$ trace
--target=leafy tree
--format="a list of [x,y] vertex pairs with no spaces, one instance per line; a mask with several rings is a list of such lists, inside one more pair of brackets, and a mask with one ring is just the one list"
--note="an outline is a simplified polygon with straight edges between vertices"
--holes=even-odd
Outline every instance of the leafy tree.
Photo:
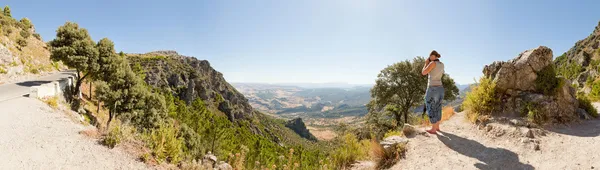
[[73,94],[79,94],[80,87],[84,79],[93,74],[97,73],[99,67],[98,60],[98,52],[93,41],[89,35],[87,30],[79,27],[77,23],[67,22],[57,30],[56,38],[49,43],[52,50],[51,53],[51,59],[55,61],[61,61],[66,65],[77,70],[77,80],[76,85],[73,91]]
[[12,17],[10,8],[8,7],[10,6],[5,6],[3,10],[3,15],[8,17]]
[[[404,122],[408,122],[408,115],[411,109],[424,103],[424,97],[427,86],[427,77],[421,75],[421,71],[425,62],[425,59],[421,57],[416,57],[411,61],[407,60],[393,64],[382,70],[377,79],[375,85],[371,90],[372,101],[368,105],[371,117],[380,117],[380,114],[388,114],[393,117],[397,124],[402,123],[401,118],[404,117]],[[458,94],[458,89],[455,85],[454,80],[451,79],[449,75],[445,74],[442,80],[446,91],[444,99],[447,101],[454,100]]]

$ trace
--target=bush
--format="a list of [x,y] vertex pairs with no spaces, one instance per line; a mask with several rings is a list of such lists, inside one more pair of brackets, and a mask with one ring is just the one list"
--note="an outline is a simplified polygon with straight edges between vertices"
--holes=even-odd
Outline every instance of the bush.
[[500,101],[497,96],[496,87],[495,83],[489,78],[481,78],[478,86],[473,86],[471,92],[468,92],[462,105],[463,108],[466,112],[468,120],[473,123],[476,123],[480,116],[485,115],[490,115],[494,111],[494,107],[498,105]]
[[25,39],[29,38],[31,35],[31,33],[27,30],[21,30],[20,33],[21,37]]
[[579,103],[579,108],[581,108],[585,110],[588,114],[595,118],[598,118],[598,113],[597,109],[593,106],[590,100],[584,96],[579,96],[578,94],[577,98]]
[[33,27],[32,23],[31,22],[28,18],[22,18],[19,22],[22,29],[24,30],[28,30]]
[[348,133],[341,137],[340,142],[340,147],[333,151],[332,156],[333,165],[338,169],[342,169],[348,167],[355,162],[360,159],[365,159],[367,156],[367,150],[369,146],[364,144],[369,144],[365,142],[359,142],[357,138],[352,134]]
[[551,64],[543,68],[543,69],[536,73],[537,77],[535,81],[535,86],[537,91],[542,93],[546,95],[552,95],[556,94],[562,83],[561,84],[561,79],[560,79],[556,77],[556,73],[554,67],[555,66]]
[[183,138],[177,137],[178,129],[174,126],[170,124],[161,124],[158,129],[153,129],[150,133],[146,135],[147,143],[152,153],[152,154],[159,163],[162,162],[167,161],[171,163],[176,164],[180,162],[182,158],[183,144]]
[[566,63],[566,60],[565,63],[564,63],[557,68],[558,72],[558,74],[563,76],[568,79],[573,79],[577,78],[577,77],[583,69],[581,66],[573,62],[574,63]]
[[595,101],[599,101],[600,99],[600,81],[594,81],[591,86],[591,90],[588,96],[590,100]]
[[0,67],[0,74],[6,74],[7,72],[7,71],[4,67]]
[[524,111],[527,115],[528,120],[533,123],[540,125],[542,125],[547,122],[549,118],[548,117],[539,107],[537,104],[533,103],[527,103]]
[[41,35],[37,33],[34,33],[33,36],[37,39],[41,41],[42,39]]
[[121,128],[119,125],[114,125],[109,132],[104,138],[102,142],[104,145],[110,147],[108,148],[113,148],[121,142],[123,135]]
[[396,164],[397,162],[400,158],[404,158],[406,155],[407,147],[406,149],[406,144],[399,144],[393,145],[394,149],[391,149],[385,150],[377,141],[373,140],[371,142],[371,154],[373,158],[375,161],[376,165],[375,169],[387,169]]
[[17,40],[17,44],[21,47],[26,47],[27,45],[27,41],[26,40],[22,38],[18,38]]

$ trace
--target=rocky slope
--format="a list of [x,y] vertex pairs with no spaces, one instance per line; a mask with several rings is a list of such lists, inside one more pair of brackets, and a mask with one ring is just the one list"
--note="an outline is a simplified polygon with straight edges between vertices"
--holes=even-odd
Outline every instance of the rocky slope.
[[[263,114],[253,109],[246,98],[224,79],[222,74],[211,67],[208,61],[204,60],[199,60],[193,57],[183,56],[174,51],[157,51],[144,54],[128,54],[128,58],[134,70],[145,74],[145,81],[151,86],[157,89],[166,91],[187,102],[188,104],[197,99],[201,100],[212,110],[225,114],[231,122],[235,122],[239,120],[249,120],[252,133],[260,135],[269,136],[273,141],[278,142],[288,133],[276,128],[260,128],[269,126]],[[299,127],[293,126],[292,130],[307,139],[314,140],[314,138],[304,126]],[[305,124],[300,120],[299,124]]]
[[50,61],[50,53],[47,47],[46,43],[44,43],[40,35],[35,32],[35,28],[31,22],[26,17],[20,20],[0,14],[0,84],[4,83],[13,82],[32,77],[38,74],[42,74],[48,72],[53,72],[62,68],[61,64]]
[[558,123],[569,122],[578,119],[578,101],[575,95],[575,89],[569,85],[570,81],[560,77],[556,77],[552,64],[552,50],[541,45],[540,47],[524,51],[515,58],[508,61],[497,61],[490,65],[486,65],[483,71],[485,77],[491,79],[496,85],[496,90],[501,101],[495,107],[495,115],[510,116],[517,117],[532,109],[546,116],[551,122]]
[[[569,79],[580,88],[584,88],[586,81],[590,80],[594,80],[599,74],[598,70],[598,66],[600,63],[600,21],[599,24],[588,37],[577,42],[575,44],[573,47],[562,55],[556,58],[555,63],[560,73],[564,76]],[[585,91],[589,92],[589,89]]]
[[208,61],[180,55],[174,51],[157,51],[144,54],[131,54],[129,57],[135,69],[136,64],[140,64],[146,74],[145,81],[150,85],[159,88],[168,90],[189,104],[194,100],[199,98],[209,104],[214,104],[214,107],[225,114],[232,121],[252,117],[254,111],[248,103],[248,100],[224,79],[222,74],[211,67]]

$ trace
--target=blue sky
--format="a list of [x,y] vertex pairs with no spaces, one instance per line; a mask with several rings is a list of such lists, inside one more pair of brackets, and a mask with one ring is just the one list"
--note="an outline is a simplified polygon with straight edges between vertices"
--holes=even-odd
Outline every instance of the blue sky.
[[568,50],[575,42],[588,36],[600,20],[600,0],[558,2],[535,0],[512,0],[492,1],[470,0],[437,0],[417,1],[383,0],[217,0],[211,1],[199,0],[171,1],[157,0],[53,0],[2,0],[1,5],[9,5],[15,18],[29,17],[45,41],[53,39],[57,28],[66,21],[73,21],[88,29],[95,40],[107,37],[114,41],[118,50],[133,53],[140,53],[158,50],[175,50],[182,54],[208,60],[214,68],[223,73],[226,79],[231,82],[293,83],[306,82],[318,83],[333,82],[346,82],[356,84],[372,84],[380,70],[393,63],[419,56],[426,56],[433,49],[440,51],[448,73],[460,84],[470,83],[482,75],[481,70],[485,65],[497,60],[509,60],[525,50],[543,45],[553,48],[555,57]]

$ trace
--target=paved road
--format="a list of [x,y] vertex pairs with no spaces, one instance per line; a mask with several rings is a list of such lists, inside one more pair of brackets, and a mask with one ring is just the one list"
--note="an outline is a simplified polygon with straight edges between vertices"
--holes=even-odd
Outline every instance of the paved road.
[[34,80],[30,80],[11,84],[8,84],[0,85],[0,102],[20,97],[29,93],[29,91],[30,87],[52,82],[53,81],[75,75],[75,73],[71,71],[65,71],[63,72],[58,72],[54,74],[38,78]]
[[58,79],[67,76],[63,72],[40,78],[41,79],[12,84],[0,85],[0,130],[0,170],[7,169],[129,169],[149,169],[144,163],[136,161],[136,157],[128,154],[120,148],[110,149],[99,144],[98,141],[79,134],[80,131],[95,128],[77,123],[64,112],[53,109],[38,99],[21,96],[28,92],[30,86]]

